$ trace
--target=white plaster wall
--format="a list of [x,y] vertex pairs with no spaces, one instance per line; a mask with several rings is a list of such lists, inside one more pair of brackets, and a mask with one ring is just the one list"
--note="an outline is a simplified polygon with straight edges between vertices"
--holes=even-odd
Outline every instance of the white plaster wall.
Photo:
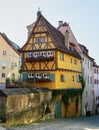
[[83,55],[83,66],[82,64],[83,71],[83,75],[85,82],[85,86],[82,97],[82,115],[86,115],[86,111],[91,111],[92,114],[93,112],[93,90],[92,77],[93,77],[92,74],[92,67],[91,67],[93,63],[92,62],[87,56]]
[[[97,67],[93,67],[94,78],[93,81],[93,83],[95,79],[97,79],[98,80],[98,84],[92,83],[94,84],[94,88],[93,86],[94,92],[95,104],[95,105],[99,104],[99,99],[96,100],[96,96],[98,99],[99,96],[99,68]],[[94,69],[97,69],[98,71],[98,73],[96,73],[95,74]]]

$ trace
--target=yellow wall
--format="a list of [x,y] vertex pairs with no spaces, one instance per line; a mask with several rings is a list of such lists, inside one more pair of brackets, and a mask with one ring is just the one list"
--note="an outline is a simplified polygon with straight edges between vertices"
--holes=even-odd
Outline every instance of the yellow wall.
[[[60,54],[64,52],[62,52],[58,51],[57,55],[58,59],[58,68],[60,68],[72,70],[81,72],[82,69],[81,60],[71,55],[64,53],[64,60],[62,60],[64,61],[60,60]],[[77,62],[77,64],[74,64],[74,60],[78,61]],[[72,62],[71,64],[71,60],[72,58]]]
[[[44,72],[44,71],[41,73],[48,73],[55,74],[55,81],[52,82],[48,82],[36,83],[35,84],[36,87],[45,87],[51,89],[61,89],[76,88],[81,88],[81,83],[77,81],[77,78],[76,78],[79,73],[74,72],[76,73],[74,73],[69,71],[57,71],[53,72],[55,71],[49,72],[50,71]],[[60,82],[60,75],[63,74],[66,76],[66,81],[64,82]],[[30,82],[26,83],[25,81],[24,85],[27,86],[34,86],[34,83],[32,82]],[[72,75],[74,75],[74,81],[72,81]]]
[[[52,49],[52,48],[55,48],[55,45],[53,44],[53,42],[50,36],[49,36],[49,34],[46,34],[44,31],[46,31],[46,27],[44,26],[43,27],[37,27],[37,28],[35,28],[34,33],[37,32],[38,30],[42,30],[42,33],[39,33],[39,34],[32,34],[30,39],[29,39],[28,44],[25,45],[25,47],[23,48],[23,50],[29,50],[30,51],[30,50],[41,50],[41,48],[43,49]],[[37,37],[44,37],[45,38],[45,43],[40,44],[41,47],[39,48],[39,44],[36,43],[36,39]],[[49,44],[46,46],[47,43]],[[33,46],[35,46],[34,49]],[[42,29],[42,28],[44,28]],[[44,30],[45,29],[45,30]],[[45,46],[46,46],[46,47]]]
[[[77,77],[76,79],[77,75],[79,75],[79,73],[68,71],[57,71],[56,74],[56,87],[57,89],[61,89],[65,88],[63,89],[70,88],[81,88],[81,83],[77,81]],[[64,82],[60,82],[60,75],[64,75],[66,77],[66,81]],[[74,76],[74,81],[72,81],[72,76]]]
[[[19,72],[18,74],[19,66],[19,54],[14,51],[16,50],[12,49],[12,48],[4,39],[0,34],[0,59],[1,63],[0,68],[0,83],[5,83],[6,79],[7,78],[11,78],[12,80],[12,73],[14,73],[17,80],[18,77],[19,79]],[[6,62],[6,66],[4,70],[2,67],[2,60],[5,60]],[[6,75],[6,78],[2,78],[1,75],[3,71]],[[14,66],[16,62],[17,66],[13,68],[12,65],[12,61],[14,64],[13,64]],[[3,53],[1,52],[6,51],[6,55],[1,54]]]
[[68,107],[68,110],[66,110],[66,106],[62,103],[62,117],[77,117],[81,116],[81,100],[79,95],[79,102],[78,107],[78,111],[76,113],[76,108],[75,101],[76,97],[75,96],[74,101],[71,101],[71,99],[69,100],[70,104]]

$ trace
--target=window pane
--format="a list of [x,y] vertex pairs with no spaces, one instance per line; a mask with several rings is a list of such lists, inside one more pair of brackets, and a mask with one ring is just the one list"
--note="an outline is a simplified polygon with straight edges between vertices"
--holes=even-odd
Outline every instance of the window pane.
[[64,60],[64,54],[62,52],[60,55],[60,60]]
[[43,25],[43,21],[41,20],[40,20],[38,25],[41,26]]
[[66,79],[65,75],[60,75],[60,82],[65,82],[66,80]]
[[4,59],[2,62],[2,67],[5,67],[6,65],[6,61]]
[[36,42],[39,43],[44,43],[45,42],[45,38],[43,37],[38,37],[40,38],[36,38]]
[[2,78],[5,78],[5,73],[2,73]]
[[3,55],[6,55],[6,50],[3,50]]

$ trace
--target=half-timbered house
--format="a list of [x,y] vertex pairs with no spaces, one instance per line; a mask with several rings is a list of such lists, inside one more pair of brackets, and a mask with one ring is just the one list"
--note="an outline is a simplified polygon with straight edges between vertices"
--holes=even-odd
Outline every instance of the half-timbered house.
[[39,12],[38,13],[37,20],[32,24],[29,26],[28,27],[28,31],[29,31],[28,35],[28,39],[27,41],[21,49],[22,63],[21,71],[21,75],[23,75],[23,86],[30,87],[37,87],[48,88],[52,90],[64,90],[77,89],[81,89],[81,84],[79,81],[79,77],[82,73],[81,71],[81,67],[82,63],[81,62],[81,58],[79,54],[74,50],[74,45],[71,43],[69,43],[69,35],[68,31],[65,32],[65,36],[47,21],[43,15]]

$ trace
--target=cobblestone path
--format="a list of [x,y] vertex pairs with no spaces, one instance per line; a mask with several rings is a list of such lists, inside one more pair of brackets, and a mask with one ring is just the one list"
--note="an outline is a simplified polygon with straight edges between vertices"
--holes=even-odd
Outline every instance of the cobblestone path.
[[87,117],[73,118],[57,119],[48,120],[46,121],[38,122],[28,125],[20,125],[16,127],[14,127],[4,128],[0,127],[0,130],[99,130],[99,116],[90,116],[92,117]]

